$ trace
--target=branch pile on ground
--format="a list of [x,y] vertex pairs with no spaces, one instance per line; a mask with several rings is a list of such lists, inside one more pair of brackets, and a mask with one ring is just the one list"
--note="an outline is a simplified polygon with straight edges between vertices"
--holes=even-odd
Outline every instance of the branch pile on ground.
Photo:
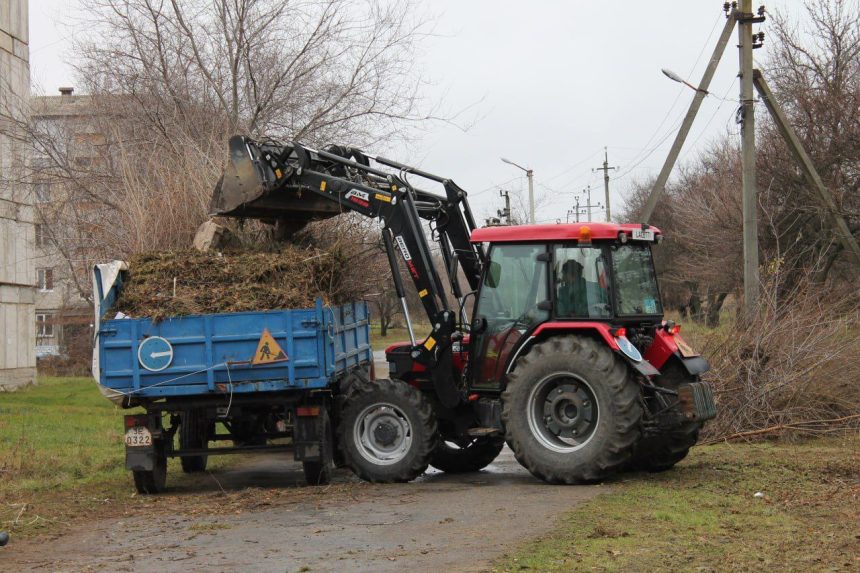
[[233,312],[312,307],[318,296],[327,304],[340,304],[361,297],[351,291],[345,270],[346,256],[339,248],[326,251],[292,245],[282,245],[277,250],[232,252],[202,252],[190,250],[135,254],[129,262],[129,272],[118,301],[111,312],[120,311],[134,318],[148,317],[158,321],[167,317],[195,314]]

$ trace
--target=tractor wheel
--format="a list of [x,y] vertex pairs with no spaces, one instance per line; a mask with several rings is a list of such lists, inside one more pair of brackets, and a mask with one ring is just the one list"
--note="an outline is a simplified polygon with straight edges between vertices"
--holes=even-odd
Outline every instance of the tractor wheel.
[[447,473],[463,473],[479,471],[494,461],[504,446],[504,438],[491,436],[473,438],[467,445],[461,446],[454,442],[440,440],[436,447],[430,460],[430,465]]
[[[209,436],[209,424],[205,416],[205,411],[197,410],[182,411],[179,432],[179,440],[180,450],[205,448],[208,444]],[[209,456],[200,455],[196,456],[181,457],[181,466],[184,473],[196,473],[205,471]]]
[[[643,438],[636,446],[627,469],[634,471],[662,472],[670,469],[688,455],[690,448],[696,444],[703,422],[688,422],[658,435]],[[657,381],[658,385],[675,390],[683,383],[696,381],[697,377],[690,376],[682,366],[676,362],[672,362],[659,377]]]
[[321,408],[320,413],[316,418],[317,428],[317,435],[321,437],[321,459],[318,461],[303,461],[303,470],[306,483],[311,486],[324,485],[330,483],[334,469],[333,456],[333,440],[330,419],[326,408]]
[[503,406],[502,417],[506,430],[506,440],[519,462],[535,476],[550,483],[572,483],[591,482],[603,479],[622,467],[629,458],[640,435],[641,408],[640,391],[627,366],[605,345],[589,338],[574,336],[559,336],[538,344],[517,362],[514,371],[509,374],[507,387],[502,396]]
[[355,380],[350,386],[338,430],[338,443],[347,465],[362,479],[373,482],[407,482],[422,474],[426,469],[436,443],[436,420],[430,404],[418,390],[398,380],[379,379],[372,381]]
[[133,478],[136,489],[139,494],[157,494],[166,491],[167,459],[162,447],[157,447],[155,465],[152,471],[133,471]]

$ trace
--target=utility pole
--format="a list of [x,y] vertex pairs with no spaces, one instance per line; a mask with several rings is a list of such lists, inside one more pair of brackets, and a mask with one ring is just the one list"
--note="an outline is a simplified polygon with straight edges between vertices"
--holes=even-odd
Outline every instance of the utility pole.
[[605,158],[602,167],[599,167],[592,169],[592,173],[597,170],[602,170],[604,173],[605,198],[606,204],[605,220],[610,223],[611,219],[610,198],[609,183],[609,170],[618,169],[618,167],[614,166],[610,167],[608,163],[608,151],[606,147],[604,148],[605,154]]
[[588,187],[582,191],[587,194],[587,200],[586,204],[587,214],[587,221],[592,221],[592,216],[591,193],[591,187],[589,184]]
[[577,223],[580,222],[580,205],[579,196],[578,198],[577,196],[576,201],[575,219]]
[[755,129],[753,83],[753,31],[752,27],[755,17],[752,11],[752,0],[741,0],[738,21],[738,30],[740,73],[740,113],[742,148],[742,196],[744,271],[744,290],[745,308],[748,318],[754,316],[759,298],[759,266],[757,224],[757,197],[755,163]]
[[505,208],[502,210],[498,210],[497,213],[500,218],[505,218],[508,226],[513,225],[512,218],[511,206],[510,201],[510,196],[508,191],[499,190],[500,196],[505,199]]

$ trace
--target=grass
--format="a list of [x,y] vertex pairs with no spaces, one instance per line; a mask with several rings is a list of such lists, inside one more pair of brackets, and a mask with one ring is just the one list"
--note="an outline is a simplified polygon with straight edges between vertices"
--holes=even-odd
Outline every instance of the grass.
[[[51,530],[53,525],[73,520],[79,515],[98,514],[102,506],[128,501],[135,495],[131,477],[124,465],[123,416],[135,410],[122,410],[103,397],[91,378],[40,378],[39,384],[14,392],[0,394],[0,527],[25,536],[35,532]],[[188,484],[200,477],[182,475],[178,460],[169,460],[169,481],[176,485]],[[211,469],[225,466],[225,459],[216,457],[209,461]]]
[[[409,331],[404,327],[389,328],[384,338],[380,333],[380,325],[377,323],[371,323],[371,344],[374,350],[382,350],[389,345],[399,342],[409,342]],[[417,340],[421,341],[430,333],[431,329],[430,324],[416,323],[412,327]]]
[[810,441],[798,444],[751,444],[698,447],[675,470],[661,474],[634,474],[616,483],[610,491],[561,518],[552,534],[526,543],[494,564],[493,571],[537,571],[556,572],[579,571],[813,571],[860,570],[860,439]]

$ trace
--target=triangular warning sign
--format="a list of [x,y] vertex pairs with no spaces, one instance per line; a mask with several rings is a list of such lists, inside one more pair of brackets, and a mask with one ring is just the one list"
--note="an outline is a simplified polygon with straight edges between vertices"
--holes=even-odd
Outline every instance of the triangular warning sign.
[[288,357],[275,340],[267,329],[264,330],[260,339],[254,356],[251,362],[254,365],[258,365],[286,361]]

